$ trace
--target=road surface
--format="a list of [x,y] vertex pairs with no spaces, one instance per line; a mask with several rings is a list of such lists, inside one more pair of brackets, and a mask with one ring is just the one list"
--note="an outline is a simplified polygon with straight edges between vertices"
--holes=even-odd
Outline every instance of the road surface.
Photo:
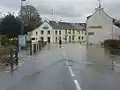
[[[0,90],[120,90],[120,68],[119,61],[120,57],[119,56],[115,57],[111,57],[111,55],[105,50],[99,46],[91,46],[87,49],[85,45],[75,44],[64,44],[60,49],[57,44],[53,44],[51,45],[46,47],[44,50],[37,54],[33,56],[28,56],[23,53],[21,61],[22,63],[21,67],[12,73],[4,71],[1,70],[0,75]],[[114,63],[114,65],[111,64]]]

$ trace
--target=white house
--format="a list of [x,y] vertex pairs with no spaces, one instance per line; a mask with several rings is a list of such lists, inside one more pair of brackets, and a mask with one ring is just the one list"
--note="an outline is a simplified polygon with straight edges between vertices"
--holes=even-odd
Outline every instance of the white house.
[[39,41],[44,41],[50,43],[55,43],[59,42],[60,38],[62,41],[62,42],[66,43],[77,42],[85,42],[86,38],[86,24],[84,23],[76,23],[60,22],[51,21],[47,22],[49,21],[44,21],[42,25],[41,25],[36,29],[29,33],[33,43],[37,43]]
[[119,28],[113,24],[113,18],[109,16],[105,11],[104,13],[104,8],[101,8],[101,4],[99,4],[99,7],[95,9],[95,11],[91,16],[87,17],[87,40],[90,45],[90,43],[93,44],[101,44],[104,40],[111,39],[119,39],[120,33],[120,28]]

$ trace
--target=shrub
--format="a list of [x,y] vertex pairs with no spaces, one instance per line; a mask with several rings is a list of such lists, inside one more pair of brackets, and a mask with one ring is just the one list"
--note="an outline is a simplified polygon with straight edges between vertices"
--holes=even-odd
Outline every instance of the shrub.
[[9,38],[6,36],[1,36],[1,45],[5,46],[9,45]]

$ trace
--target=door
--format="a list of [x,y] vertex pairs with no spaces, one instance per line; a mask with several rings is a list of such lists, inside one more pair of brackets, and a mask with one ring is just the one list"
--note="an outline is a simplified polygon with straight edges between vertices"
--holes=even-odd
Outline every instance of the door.
[[37,49],[36,44],[35,45],[34,43],[33,48],[34,53],[36,53]]
[[42,43],[44,40],[44,38],[42,36],[41,39]]
[[71,36],[69,36],[69,43],[71,43]]
[[48,43],[50,43],[50,37],[47,38]]

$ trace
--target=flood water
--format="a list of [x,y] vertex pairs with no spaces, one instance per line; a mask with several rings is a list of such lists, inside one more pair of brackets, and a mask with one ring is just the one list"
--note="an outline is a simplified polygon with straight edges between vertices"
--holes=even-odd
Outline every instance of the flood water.
[[[119,90],[120,88],[118,84],[120,83],[120,56],[110,54],[109,51],[103,48],[99,45],[92,45],[88,47],[85,46],[87,45],[73,44],[63,44],[61,48],[60,48],[58,44],[50,44],[52,45],[47,46],[41,51],[36,53],[31,56],[30,56],[28,51],[21,51],[19,54],[19,61],[20,61],[18,69],[11,73],[9,69],[1,69],[0,72],[0,90],[48,90],[49,87],[49,90],[61,90],[66,87],[67,89],[70,86],[72,81],[69,79],[72,77],[69,77],[66,71],[64,68],[65,66],[64,59],[73,61],[72,65],[73,73],[74,71],[76,77],[80,82],[80,83],[82,90],[101,90],[100,88],[102,87],[102,90],[115,90]],[[63,84],[59,82],[63,82],[65,84]],[[64,79],[67,77],[68,77],[70,78]],[[59,84],[54,84],[57,82]],[[60,87],[59,89],[57,88]]]

